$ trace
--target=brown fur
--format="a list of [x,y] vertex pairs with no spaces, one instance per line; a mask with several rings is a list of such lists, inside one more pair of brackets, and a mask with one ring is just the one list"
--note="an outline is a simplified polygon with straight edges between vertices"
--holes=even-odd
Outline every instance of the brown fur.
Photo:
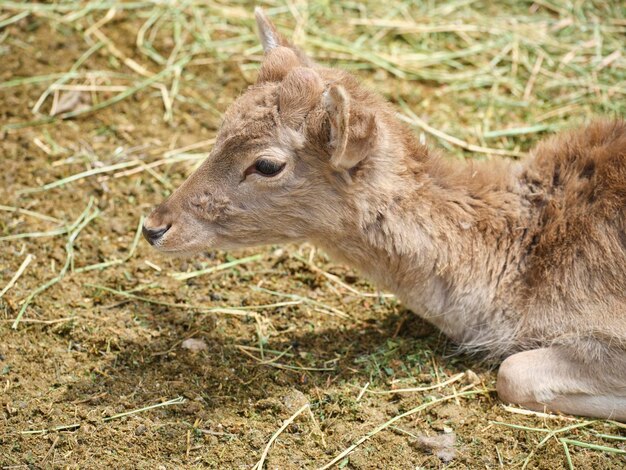
[[[486,351],[493,356],[508,357],[499,371],[498,391],[503,399],[533,408],[626,419],[626,126],[623,121],[600,121],[540,143],[524,161],[451,162],[417,142],[411,131],[395,118],[393,109],[382,98],[366,89],[347,73],[314,65],[306,56],[281,36],[261,12],[257,12],[260,34],[267,51],[257,82],[228,109],[211,157],[146,220],[146,232],[166,228],[165,234],[151,240],[162,252],[189,253],[208,248],[231,248],[280,242],[310,240],[396,294],[408,306],[467,349]],[[254,172],[255,161],[264,158],[286,164],[277,176],[267,177]]]

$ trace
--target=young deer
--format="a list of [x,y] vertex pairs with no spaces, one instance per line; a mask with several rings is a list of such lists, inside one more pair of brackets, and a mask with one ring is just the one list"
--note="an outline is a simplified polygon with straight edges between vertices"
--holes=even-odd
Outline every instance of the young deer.
[[338,259],[357,268],[383,288],[394,292],[406,305],[465,348],[505,359],[499,368],[497,388],[501,400],[536,410],[626,420],[626,125],[623,121],[601,122],[542,142],[524,161],[448,161],[418,142],[407,127],[397,120],[390,105],[346,72],[320,67],[281,35],[260,9],[255,12],[265,56],[257,81],[228,110],[211,156],[145,221],[144,235],[155,248],[166,253],[189,254],[210,248],[231,249],[272,243],[311,241]]

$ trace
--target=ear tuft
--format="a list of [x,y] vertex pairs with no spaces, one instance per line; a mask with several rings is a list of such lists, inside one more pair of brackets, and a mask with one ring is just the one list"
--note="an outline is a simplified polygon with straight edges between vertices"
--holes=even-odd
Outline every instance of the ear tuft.
[[378,137],[378,130],[375,115],[369,110],[354,105],[344,87],[340,85],[332,85],[325,94],[324,103],[329,118],[331,133],[329,145],[331,149],[331,165],[337,169],[347,171],[352,169],[374,150]]

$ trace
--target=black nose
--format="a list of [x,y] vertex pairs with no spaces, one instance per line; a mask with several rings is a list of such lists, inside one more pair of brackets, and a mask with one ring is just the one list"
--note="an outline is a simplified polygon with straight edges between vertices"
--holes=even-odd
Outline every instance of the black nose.
[[150,228],[143,225],[142,232],[144,237],[152,246],[170,229],[171,225],[168,225],[164,227]]

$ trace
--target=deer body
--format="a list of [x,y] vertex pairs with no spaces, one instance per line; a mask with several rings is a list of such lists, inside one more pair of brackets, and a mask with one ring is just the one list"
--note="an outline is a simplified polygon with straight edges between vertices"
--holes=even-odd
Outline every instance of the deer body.
[[[493,354],[506,355],[532,346],[552,344],[556,341],[577,342],[587,332],[623,345],[626,338],[624,313],[626,309],[626,241],[624,216],[626,209],[626,125],[619,123],[598,123],[581,132],[563,135],[541,145],[524,162],[448,162],[429,154],[421,175],[412,175],[392,190],[386,189],[379,204],[365,202],[349,212],[362,215],[354,225],[316,243],[335,256],[355,266],[378,284],[394,292],[405,304],[440,328],[445,334],[466,347],[486,350]],[[608,181],[617,176],[621,182],[612,187]]]
[[309,240],[360,271],[382,287],[395,293],[404,303],[466,349],[504,358],[497,378],[500,398],[534,409],[626,420],[626,123],[600,121],[583,129],[546,140],[522,161],[451,162],[417,142],[409,130],[397,120],[391,107],[344,72],[318,67],[279,34],[263,13],[257,10],[257,19],[266,54],[257,82],[228,110],[210,158],[145,221],[144,234],[153,245],[165,252],[192,253],[208,247],[231,248],[281,242]]

